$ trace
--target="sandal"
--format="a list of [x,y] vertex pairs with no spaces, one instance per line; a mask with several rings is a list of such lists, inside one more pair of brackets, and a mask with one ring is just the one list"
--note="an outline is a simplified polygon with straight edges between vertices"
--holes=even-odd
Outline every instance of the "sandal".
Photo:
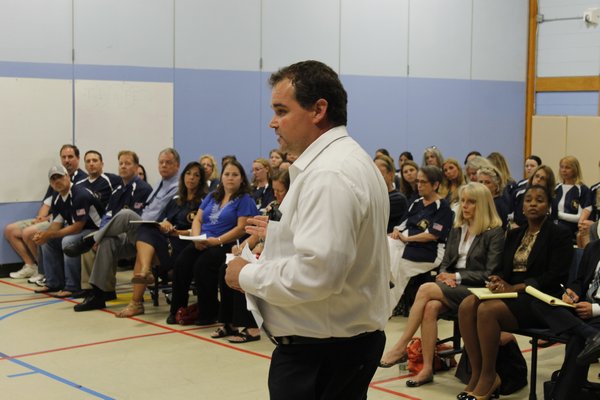
[[125,318],[132,317],[136,315],[144,314],[145,312],[143,302],[139,301],[134,301],[132,300],[124,309],[119,312],[115,314],[115,317],[120,318]]
[[238,330],[233,328],[228,325],[224,325],[224,326],[217,328],[210,336],[210,337],[215,339],[220,338],[224,338],[230,336],[235,336],[241,334]]
[[141,284],[152,285],[155,283],[155,278],[152,273],[151,271],[147,271],[145,274],[139,275],[134,275],[131,280],[131,283],[137,284]]
[[53,297],[58,298],[68,298],[73,296],[73,293],[70,291],[65,290],[61,290],[55,294],[52,295]]
[[227,340],[231,343],[238,344],[256,341],[260,340],[261,338],[260,334],[255,336],[251,336],[248,332],[247,329],[243,329],[243,330],[239,332],[235,335],[228,339]]

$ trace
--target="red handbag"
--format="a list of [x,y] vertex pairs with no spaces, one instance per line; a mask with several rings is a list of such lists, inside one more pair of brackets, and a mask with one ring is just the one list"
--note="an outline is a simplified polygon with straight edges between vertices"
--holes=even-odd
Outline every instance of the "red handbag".
[[190,325],[194,323],[198,318],[198,305],[199,304],[195,303],[187,307],[180,307],[177,311],[175,316],[176,322],[182,325]]
[[[407,347],[408,363],[408,370],[414,373],[417,373],[421,371],[423,367],[422,344],[420,338],[416,337],[409,342]],[[438,354],[439,351],[447,350],[451,348],[451,346],[443,344],[436,346],[436,350],[433,359],[433,367],[434,371],[444,371],[456,366],[456,362],[453,356],[443,360]]]

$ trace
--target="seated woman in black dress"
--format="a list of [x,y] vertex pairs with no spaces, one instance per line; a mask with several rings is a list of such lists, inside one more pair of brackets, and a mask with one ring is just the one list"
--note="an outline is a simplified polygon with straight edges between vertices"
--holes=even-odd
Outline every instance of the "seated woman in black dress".
[[403,293],[410,278],[419,274],[433,270],[441,263],[444,251],[443,247],[452,225],[453,215],[448,202],[439,196],[437,191],[443,178],[442,170],[435,166],[425,166],[420,169],[417,175],[417,186],[420,197],[409,206],[407,217],[388,237],[392,278],[394,285],[390,293],[392,306],[396,305]]
[[381,155],[375,158],[375,163],[382,175],[387,186],[390,204],[390,214],[388,220],[387,233],[391,233],[394,227],[400,224],[404,220],[408,207],[406,197],[396,189],[394,187],[395,169],[393,161],[389,156]]
[[134,267],[134,275],[132,279],[133,287],[132,299],[126,308],[115,314],[116,317],[123,318],[139,315],[144,313],[143,297],[147,284],[154,284],[154,278],[150,269],[157,258],[161,270],[164,274],[171,268],[174,261],[179,254],[190,242],[179,239],[179,235],[189,236],[192,221],[195,215],[199,205],[208,192],[203,168],[199,162],[189,162],[180,175],[178,193],[165,207],[158,218],[160,225],[142,225],[138,230],[136,244],[136,259]]
[[562,293],[560,284],[566,282],[573,253],[573,249],[570,234],[566,229],[553,223],[548,216],[551,202],[550,194],[544,186],[531,186],[525,194],[523,209],[528,223],[507,233],[501,268],[496,275],[490,276],[488,288],[493,292],[518,292],[518,298],[508,299],[479,300],[475,295],[468,296],[460,305],[459,311],[460,330],[469,359],[472,372],[471,378],[463,392],[459,394],[459,399],[489,399],[501,385],[500,377],[496,374],[496,361],[501,331],[510,331],[519,328],[546,327],[545,323],[532,312],[531,305],[535,298],[525,293],[525,287],[530,285],[548,294],[560,297]]
[[459,188],[458,192],[460,205],[455,219],[454,226],[449,235],[439,273],[436,278],[436,282],[425,283],[419,289],[409,315],[407,324],[399,340],[383,357],[380,363],[381,367],[388,368],[404,360],[407,353],[406,347],[420,326],[422,341],[423,369],[412,379],[407,381],[407,386],[416,387],[433,381],[433,359],[437,337],[437,318],[440,313],[449,312],[456,313],[461,301],[470,294],[468,287],[483,287],[490,273],[500,265],[502,252],[504,245],[504,233],[489,190],[481,184],[473,182]]

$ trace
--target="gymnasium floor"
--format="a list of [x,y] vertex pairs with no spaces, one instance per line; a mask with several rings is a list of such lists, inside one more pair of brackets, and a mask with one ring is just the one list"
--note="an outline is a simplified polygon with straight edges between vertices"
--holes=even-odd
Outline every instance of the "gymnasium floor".
[[[72,308],[80,300],[60,299],[33,293],[34,286],[24,280],[0,279],[0,398],[5,399],[164,399],[241,400],[268,399],[266,383],[272,344],[264,335],[261,341],[237,345],[208,337],[214,328],[165,325],[167,306],[163,296],[159,307],[153,307],[147,298],[145,315],[128,319],[116,319],[113,313],[126,305],[131,295],[129,281],[131,270],[118,273],[118,299],[107,304],[108,310],[75,313]],[[412,375],[407,371],[400,372],[398,368],[377,370],[368,395],[369,400],[414,399],[454,399],[464,386],[454,377],[454,370],[436,374],[434,383],[418,388],[407,388],[404,381]],[[539,351],[538,398],[543,400],[543,383],[560,365],[564,349],[561,344]],[[402,317],[393,317],[386,330],[389,347],[398,338],[406,320]],[[528,387],[520,391],[503,399],[528,399]],[[528,338],[519,337],[520,346],[529,363]],[[450,322],[440,321],[440,336],[447,336],[451,330]],[[595,364],[589,376],[597,376],[599,368]]]

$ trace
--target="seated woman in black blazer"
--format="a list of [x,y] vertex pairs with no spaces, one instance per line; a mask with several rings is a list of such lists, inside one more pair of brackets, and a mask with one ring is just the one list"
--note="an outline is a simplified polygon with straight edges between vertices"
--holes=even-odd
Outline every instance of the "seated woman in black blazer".
[[554,224],[548,216],[550,210],[551,196],[547,189],[541,186],[531,186],[524,195],[523,211],[528,223],[519,228],[512,230],[507,234],[501,268],[497,274],[490,276],[488,287],[492,292],[518,292],[518,298],[507,299],[479,300],[476,296],[472,295],[463,300],[459,308],[459,318],[460,330],[469,359],[472,371],[471,378],[464,391],[457,396],[460,399],[489,399],[500,386],[501,381],[495,369],[501,331],[510,331],[520,328],[537,328],[547,326],[542,319],[536,317],[530,306],[535,298],[525,293],[525,287],[530,285],[548,294],[561,297],[562,291],[560,284],[566,282],[573,255],[573,248],[569,231],[561,226]]
[[437,317],[441,313],[450,311],[456,313],[461,301],[470,294],[468,287],[483,287],[490,273],[500,265],[502,252],[504,245],[504,234],[501,221],[496,211],[490,191],[482,184],[473,182],[459,188],[458,193],[460,206],[447,242],[444,255],[436,281],[422,285],[419,289],[409,315],[407,325],[400,339],[382,358],[380,366],[386,368],[393,366],[406,358],[406,346],[420,326],[422,336],[423,368],[419,374],[407,382],[407,386],[414,387],[433,381],[433,358],[437,336]]

